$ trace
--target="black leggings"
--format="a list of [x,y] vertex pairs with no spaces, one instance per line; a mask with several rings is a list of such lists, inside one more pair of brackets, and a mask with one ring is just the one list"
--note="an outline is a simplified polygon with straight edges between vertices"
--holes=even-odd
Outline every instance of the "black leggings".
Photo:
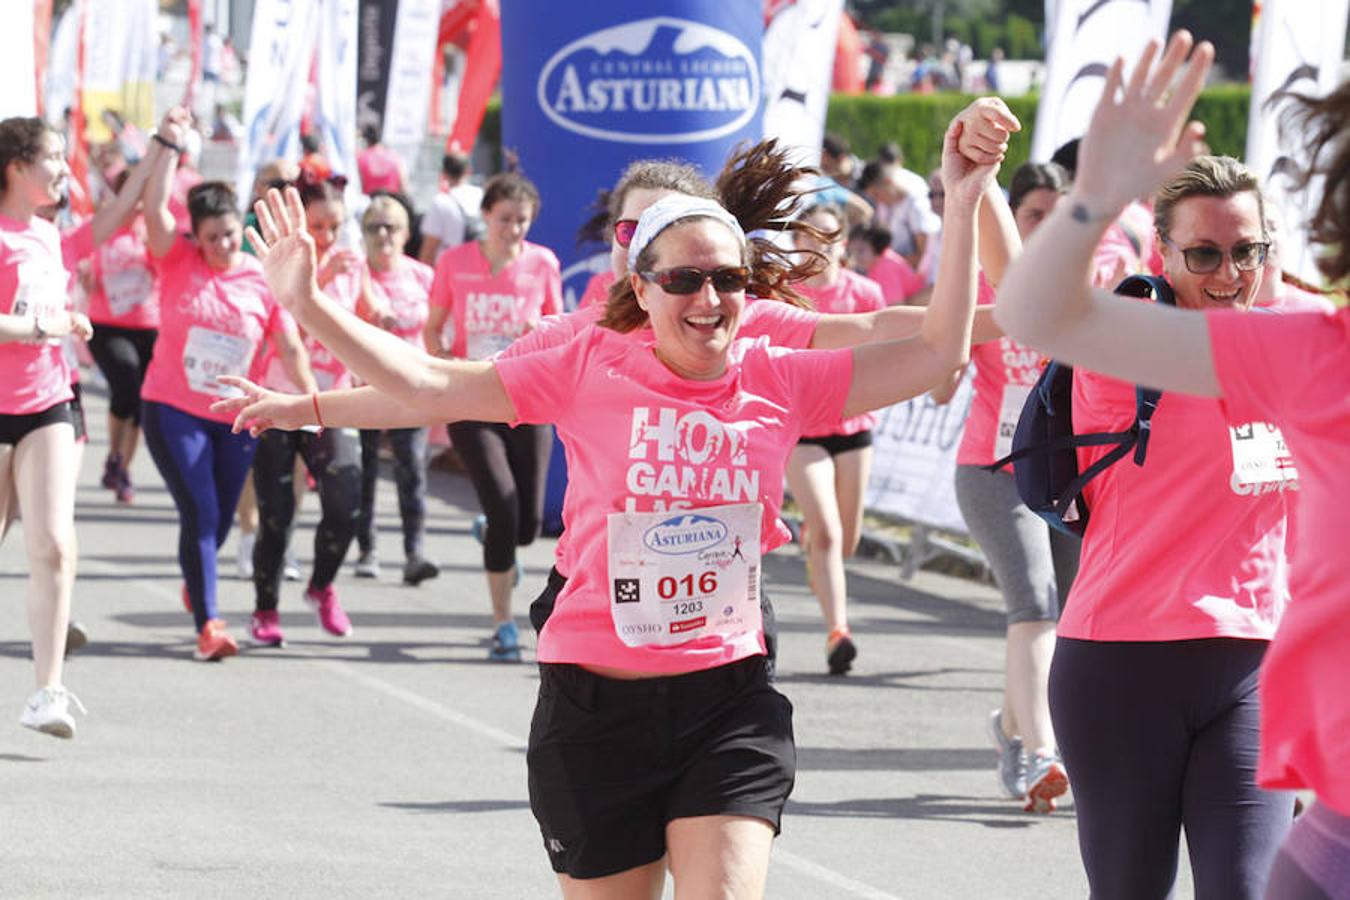
[[514,566],[516,547],[529,545],[538,536],[542,518],[548,462],[552,443],[551,426],[523,425],[512,428],[503,424],[476,422],[459,422],[448,425],[450,438],[470,477],[487,522],[483,550],[484,568],[489,572],[507,572]]
[[1073,789],[1081,854],[1093,899],[1149,900],[1171,896],[1178,862],[1180,829],[1184,826],[1197,899],[1254,900],[1261,897],[1275,854],[1292,821],[1293,794],[1260,790],[1255,783],[1259,737],[1258,671],[1268,642],[1224,638],[1160,642],[1101,642],[1058,638],[1050,675],[1049,696],[1054,729]]
[[153,351],[158,332],[153,329],[136,329],[97,324],[88,343],[91,354],[108,383],[110,394],[109,410],[112,416],[121,420],[130,420],[139,426],[140,420],[140,392]]
[[429,431],[425,428],[360,431],[362,476],[360,509],[356,537],[361,554],[374,551],[375,535],[373,525],[375,496],[379,470],[378,452],[381,435],[387,436],[394,458],[394,474],[402,526],[404,555],[409,559],[422,556],[425,523],[426,471],[426,451]]
[[358,436],[355,430],[334,428],[317,435],[307,431],[267,431],[261,436],[253,466],[254,484],[259,514],[259,525],[253,558],[256,609],[263,612],[277,609],[284,557],[290,538],[295,513],[294,462],[298,453],[317,483],[322,513],[315,535],[314,564],[309,586],[322,590],[334,581],[354,536],[360,503],[361,479]]

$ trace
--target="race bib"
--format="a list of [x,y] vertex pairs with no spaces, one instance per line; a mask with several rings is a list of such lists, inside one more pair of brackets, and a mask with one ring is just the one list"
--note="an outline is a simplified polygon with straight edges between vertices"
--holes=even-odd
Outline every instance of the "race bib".
[[[45,321],[51,321],[66,313],[67,305],[64,270],[57,271],[48,266],[25,261],[18,266],[18,284],[11,312],[16,316],[30,318],[39,317]],[[50,346],[59,346],[62,339],[54,337],[46,339],[45,343]]]
[[247,338],[216,332],[206,328],[195,326],[189,330],[183,353],[183,366],[189,388],[194,391],[212,396],[231,397],[243,395],[239,390],[216,382],[219,375],[246,376],[254,351],[253,345]]
[[134,265],[117,271],[105,271],[103,277],[103,285],[110,311],[116,317],[124,316],[145,302],[149,297],[153,288],[152,275],[146,267]]
[[516,337],[495,333],[469,333],[467,340],[467,358],[471,360],[481,360],[488,359],[507,348],[514,341]]
[[994,458],[1000,459],[1011,453],[1013,440],[1022,411],[1033,387],[1029,385],[1015,385],[1009,384],[1004,386],[995,439]]
[[1297,480],[1297,471],[1279,428],[1265,422],[1254,422],[1238,426],[1229,427],[1233,458],[1233,471],[1237,483],[1245,485],[1272,483]]
[[725,639],[762,629],[759,592],[761,504],[752,503],[644,513],[619,512],[608,515],[607,532],[612,621],[617,635],[628,646],[671,646],[714,634]]

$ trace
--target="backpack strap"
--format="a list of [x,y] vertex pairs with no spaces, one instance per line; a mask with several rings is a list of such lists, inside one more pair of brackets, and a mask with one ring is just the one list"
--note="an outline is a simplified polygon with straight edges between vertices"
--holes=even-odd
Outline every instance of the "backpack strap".
[[980,467],[988,471],[997,472],[1009,464],[1032,456],[1049,454],[1061,450],[1089,446],[1098,446],[1127,444],[1133,447],[1136,431],[1132,428],[1128,430],[1116,432],[1101,432],[1057,437],[1040,444],[1030,445],[1014,451],[990,464]]
[[[1136,419],[1137,439],[1134,443],[1134,463],[1142,466],[1145,460],[1151,431],[1151,418],[1156,410],[1162,395],[1160,390],[1136,386]],[[1118,294],[1142,298],[1151,296],[1157,303],[1175,307],[1175,296],[1172,288],[1164,278],[1151,275],[1133,275],[1123,279],[1114,291]],[[1097,464],[1088,470],[1095,475]]]

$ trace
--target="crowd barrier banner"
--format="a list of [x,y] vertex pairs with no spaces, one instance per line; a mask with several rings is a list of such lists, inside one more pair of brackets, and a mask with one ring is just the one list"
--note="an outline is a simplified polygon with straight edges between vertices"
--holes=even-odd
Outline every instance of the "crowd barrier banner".
[[1254,72],[1245,161],[1261,177],[1268,201],[1281,210],[1280,267],[1312,284],[1322,283],[1314,250],[1308,243],[1307,224],[1315,209],[1315,199],[1322,195],[1323,178],[1315,178],[1304,192],[1295,189],[1295,180],[1308,160],[1300,141],[1303,131],[1280,120],[1295,106],[1289,102],[1294,95],[1324,96],[1338,85],[1350,7],[1350,0],[1327,0],[1311,4],[1297,0],[1265,0],[1254,26]]
[[[552,0],[515,0],[502,4],[502,147],[517,154],[523,173],[538,185],[543,203],[528,239],[554,249],[563,265],[569,306],[574,306],[595,266],[586,260],[606,248],[578,248],[576,234],[601,190],[612,186],[628,162],[645,157],[681,157],[715,175],[736,142],[760,138],[762,100],[760,58],[763,27],[761,4],[720,0],[639,0],[618,4],[558,4]],[[565,476],[556,451],[550,477],[548,516],[555,530]]]
[[879,413],[877,426],[873,429],[874,443],[872,469],[864,499],[867,510],[960,534],[968,533],[956,502],[953,484],[956,453],[973,396],[969,369],[949,404],[939,406],[925,395],[887,408]]
[[1031,159],[1046,162],[1060,145],[1084,134],[1104,86],[1105,75],[1116,57],[1123,55],[1128,62],[1134,60],[1150,39],[1165,39],[1172,8],[1171,0],[1059,0],[1047,6],[1047,22],[1053,23],[1048,46],[1046,82],[1040,96],[1032,142]]
[[5,91],[0,91],[0,119],[15,116],[32,116],[36,114],[37,104],[35,71],[33,5],[29,3],[20,3],[10,10],[6,28],[0,30],[0,69],[5,87]]

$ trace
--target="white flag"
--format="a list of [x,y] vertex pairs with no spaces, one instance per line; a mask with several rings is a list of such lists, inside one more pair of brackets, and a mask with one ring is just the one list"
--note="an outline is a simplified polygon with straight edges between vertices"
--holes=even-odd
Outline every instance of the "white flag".
[[118,4],[85,3],[84,38],[84,82],[81,88],[82,103],[87,123],[87,136],[90,141],[105,141],[110,133],[102,118],[104,110],[112,110],[126,121],[142,129],[150,129],[155,125],[154,91],[158,42],[157,26],[158,4],[155,0],[126,0]]
[[1040,96],[1030,158],[1046,162],[1059,146],[1084,134],[1103,89],[1107,71],[1117,56],[1124,56],[1128,64],[1133,62],[1150,39],[1165,40],[1171,13],[1171,0],[1058,0],[1046,13],[1053,13],[1054,31],[1049,37],[1046,82]]
[[800,161],[811,166],[819,163],[840,18],[843,13],[843,0],[793,0],[778,5],[766,27],[763,43],[762,60],[766,105],[763,117],[764,137],[777,137],[783,143],[801,149]]
[[0,81],[6,87],[0,94],[0,119],[15,116],[32,116],[36,114],[36,100],[33,7],[31,2],[10,5],[4,28],[0,30]]
[[358,0],[320,0],[321,10],[317,75],[317,113],[314,124],[321,138],[324,152],[334,172],[348,175],[347,207],[353,209],[362,196],[356,167],[356,121]]
[[1321,194],[1321,179],[1315,179],[1305,192],[1293,192],[1295,176],[1307,163],[1297,130],[1282,125],[1281,116],[1292,108],[1289,100],[1292,95],[1323,96],[1338,85],[1350,6],[1350,0],[1323,0],[1314,4],[1295,0],[1265,0],[1260,14],[1246,151],[1247,163],[1262,180],[1268,199],[1281,213],[1280,262],[1283,269],[1313,284],[1322,283],[1307,236],[1307,223]]
[[426,133],[441,10],[441,0],[399,0],[382,128],[382,141],[406,160],[414,160]]

